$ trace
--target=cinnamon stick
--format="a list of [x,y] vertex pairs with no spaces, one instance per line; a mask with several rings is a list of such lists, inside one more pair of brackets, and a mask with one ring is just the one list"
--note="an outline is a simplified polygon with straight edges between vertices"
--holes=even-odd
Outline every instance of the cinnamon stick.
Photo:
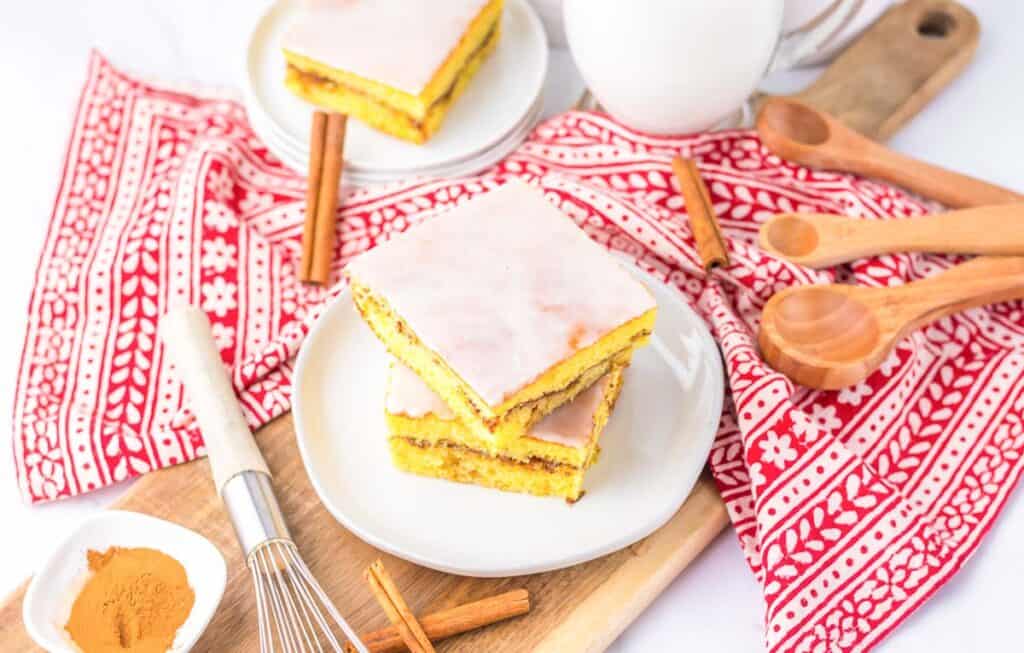
[[435,653],[434,647],[399,592],[396,586],[384,567],[382,561],[378,558],[367,570],[365,576],[370,587],[381,606],[396,629],[400,637],[411,653]]
[[347,117],[336,113],[326,114],[317,110],[313,116],[310,138],[310,156],[302,255],[300,263],[300,281],[325,285],[328,281],[334,244],[338,190],[341,176]]
[[[517,589],[505,593],[434,613],[420,619],[420,623],[429,640],[436,641],[496,623],[503,620],[528,613],[530,609],[529,592],[524,589]],[[362,635],[361,639],[371,653],[405,653],[408,649],[397,629],[393,626]],[[346,653],[355,653],[355,648],[347,644]]]
[[701,177],[696,164],[693,160],[676,156],[672,162],[672,167],[681,189],[696,242],[697,250],[705,270],[709,272],[716,267],[729,265],[729,257],[713,207],[708,190]]
[[310,133],[310,154],[307,181],[306,204],[306,212],[303,233],[299,277],[302,282],[309,281],[312,264],[318,201],[319,198],[327,120],[326,112],[317,111],[313,114]]

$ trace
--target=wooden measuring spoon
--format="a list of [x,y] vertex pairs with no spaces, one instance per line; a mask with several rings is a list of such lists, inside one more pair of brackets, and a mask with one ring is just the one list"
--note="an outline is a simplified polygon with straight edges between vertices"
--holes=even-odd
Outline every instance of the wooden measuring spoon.
[[806,213],[784,213],[776,215],[761,226],[759,234],[760,246],[765,250],[811,268],[827,267],[865,256],[898,252],[923,252],[1002,255],[1024,255],[1024,204],[1006,204],[967,209],[926,216],[900,219],[866,220],[834,215]]
[[776,369],[802,385],[822,389],[836,389],[861,381],[880,365],[898,340],[912,330],[940,318],[970,308],[1024,297],[1024,257],[981,257],[968,262],[933,277],[895,288],[875,288],[830,284],[791,287],[774,295],[764,307],[758,343],[766,360]]
[[762,141],[768,148],[783,158],[813,167],[846,171],[891,182],[955,208],[1024,201],[1024,196],[986,182],[902,155],[857,133],[830,115],[790,98],[774,97],[765,101],[757,117],[756,126]]

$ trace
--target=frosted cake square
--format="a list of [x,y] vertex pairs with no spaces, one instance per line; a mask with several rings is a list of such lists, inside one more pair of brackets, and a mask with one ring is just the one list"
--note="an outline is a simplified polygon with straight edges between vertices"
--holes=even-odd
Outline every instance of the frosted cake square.
[[525,435],[535,422],[597,381],[615,366],[628,363],[634,349],[647,342],[654,325],[657,306],[650,292],[537,190],[516,179],[413,228],[357,258],[347,268],[353,299],[360,313],[389,351],[417,374],[478,437],[500,444]]
[[287,30],[281,43],[286,61],[285,85],[294,93],[307,101],[356,118],[376,129],[408,141],[423,143],[436,132],[448,111],[498,41],[503,0],[309,0],[307,8]]
[[445,403],[413,372],[399,361],[392,365],[386,401],[386,416],[391,454],[395,465],[402,470],[416,474],[510,491],[545,496],[558,496],[575,502],[582,496],[585,471],[595,462],[599,451],[598,442],[621,389],[625,367],[617,366],[576,397],[540,420],[525,437],[518,438],[495,450],[489,440],[481,438],[463,424]]

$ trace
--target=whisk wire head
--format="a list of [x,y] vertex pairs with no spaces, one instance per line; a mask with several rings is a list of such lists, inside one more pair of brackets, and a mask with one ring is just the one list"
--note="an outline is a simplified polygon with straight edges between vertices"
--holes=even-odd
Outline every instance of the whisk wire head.
[[277,644],[284,653],[324,652],[324,640],[334,652],[342,650],[324,613],[344,632],[353,648],[360,653],[370,652],[340,615],[299,556],[274,492],[269,469],[252,435],[225,370],[207,318],[200,308],[174,308],[161,320],[160,331],[168,352],[186,386],[207,447],[214,479],[251,573],[256,594],[260,648],[264,653],[274,653]]
[[249,555],[248,566],[253,576],[259,621],[259,635],[261,651],[269,653],[279,650],[285,653],[297,653],[333,651],[340,653],[345,650],[334,633],[334,626],[340,629],[353,647],[361,653],[369,653],[356,634],[334,606],[298,554],[295,544],[289,540],[273,540],[254,549]]
[[[314,643],[310,641],[310,632],[315,633],[307,619],[305,624],[302,619],[303,615],[298,606],[304,606],[300,590],[302,586],[293,570],[293,565],[292,561],[277,560],[279,572],[273,576],[279,587],[280,593],[284,600],[284,611],[286,618],[286,625],[291,629],[294,641],[305,643],[311,651]],[[276,558],[276,554],[284,555],[288,548],[273,545],[268,548],[271,556]],[[315,646],[321,650],[319,639],[315,638]],[[328,630],[329,639],[333,640],[333,634]],[[294,593],[289,589],[294,588]],[[275,552],[275,548],[281,549]]]

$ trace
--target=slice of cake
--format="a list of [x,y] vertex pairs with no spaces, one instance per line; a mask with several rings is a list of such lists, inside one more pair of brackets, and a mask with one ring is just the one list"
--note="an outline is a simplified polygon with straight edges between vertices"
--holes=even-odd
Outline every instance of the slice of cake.
[[451,104],[455,101],[488,54],[495,48],[498,39],[503,0],[338,0],[314,3],[290,25],[281,42],[287,64],[285,84],[301,98],[358,119],[383,132],[417,143],[423,143],[438,129]]
[[347,267],[353,298],[360,313],[389,351],[421,377],[475,435],[501,444],[525,435],[533,424],[608,373],[613,366],[628,363],[633,350],[647,341],[655,323],[656,305],[653,296],[610,255],[544,198],[543,194],[517,179],[417,226],[359,257]]
[[411,473],[517,492],[563,497],[574,502],[583,494],[582,484],[585,472],[595,461],[599,450],[598,441],[621,389],[624,367],[617,366],[570,402],[561,406],[535,424],[527,436],[513,440],[495,452],[489,440],[482,439],[463,424],[443,401],[413,372],[400,362],[392,365],[386,404],[386,414],[392,458],[398,468]]

